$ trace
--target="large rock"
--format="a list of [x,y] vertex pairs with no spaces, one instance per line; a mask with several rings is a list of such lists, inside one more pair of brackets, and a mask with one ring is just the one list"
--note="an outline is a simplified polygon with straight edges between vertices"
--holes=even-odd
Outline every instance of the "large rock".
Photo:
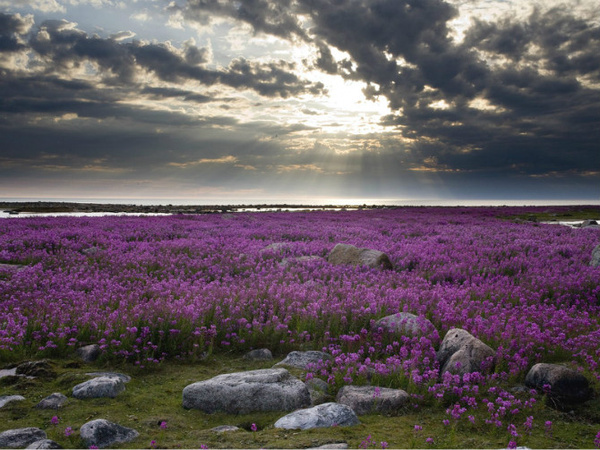
[[96,344],[91,344],[78,348],[76,352],[77,356],[85,362],[93,362],[97,360],[101,353],[100,345]]
[[104,419],[98,419],[85,423],[80,429],[80,436],[88,448],[94,446],[101,448],[107,447],[115,444],[126,443],[132,441],[140,435],[136,430],[119,425],[108,421]]
[[0,448],[24,448],[37,441],[48,438],[47,437],[46,433],[42,430],[38,428],[28,427],[29,428],[24,428],[8,430],[0,433]]
[[20,395],[2,395],[4,396],[0,396],[0,409],[9,403],[16,401],[24,401],[25,399],[26,398]]
[[183,408],[199,409],[207,413],[222,412],[233,414],[246,414],[254,412],[271,411],[288,411],[310,405],[310,397],[306,386],[299,380],[291,375],[286,369],[279,368],[275,369],[265,369],[220,375],[208,380],[194,383],[185,387],[183,391]]
[[600,245],[598,245],[593,249],[590,264],[592,267],[596,267],[600,266]]
[[62,407],[68,400],[66,396],[61,393],[53,393],[40,401],[36,406],[36,408],[41,409],[58,409]]
[[56,378],[56,373],[49,362],[45,360],[38,361],[30,361],[19,364],[16,368],[16,374],[19,375],[31,377],[52,378]]
[[324,352],[318,351],[292,351],[287,355],[285,359],[274,365],[274,367],[281,366],[287,366],[302,369],[304,370],[307,369],[308,364],[315,364],[321,361],[331,360],[332,356]]
[[111,398],[115,398],[117,395],[125,390],[125,386],[123,382],[120,378],[106,377],[97,377],[77,385],[73,388],[72,393],[73,397],[80,399],[95,398],[102,398],[106,397]]
[[440,374],[447,372],[462,375],[467,373],[476,372],[488,373],[493,368],[493,364],[486,365],[488,358],[494,359],[496,353],[488,346],[463,329],[454,328],[448,331],[442,342],[436,357],[440,365]]
[[419,317],[413,314],[405,312],[402,312],[384,317],[377,321],[375,325],[375,329],[380,328],[387,332],[410,336],[431,334],[435,331],[435,327],[430,321],[423,317]]
[[386,269],[394,269],[387,255],[381,251],[364,248],[360,248],[347,244],[337,244],[330,253],[327,259],[329,263],[336,265],[343,265],[366,266],[371,268]]
[[309,392],[311,400],[311,405],[313,406],[324,403],[329,399],[328,390],[329,386],[324,380],[317,378],[312,378],[304,382]]
[[569,368],[556,364],[538,363],[531,368],[526,377],[525,382],[526,386],[544,393],[544,386],[549,384],[550,388],[548,397],[556,403],[563,405],[569,405],[582,403],[590,399],[592,395],[592,391],[586,378],[581,374]]
[[398,412],[409,402],[410,398],[408,394],[403,390],[399,389],[381,388],[370,386],[355,386],[350,385],[342,387],[338,394],[336,400],[338,403],[346,405],[352,408],[357,415],[361,415],[377,413],[386,414],[394,414]]
[[119,379],[124,383],[128,383],[131,381],[131,377],[128,375],[116,372],[93,372],[89,373],[85,374],[92,377],[102,377]]
[[266,361],[273,360],[272,352],[269,349],[264,348],[260,349],[256,349],[249,352],[244,355],[244,359],[252,361]]
[[60,449],[64,448],[54,441],[50,439],[44,439],[34,442],[26,447],[28,449]]
[[295,411],[279,419],[274,425],[275,428],[290,429],[301,429],[303,430],[315,428],[323,428],[335,426],[350,426],[359,424],[360,422],[354,411],[349,406],[331,402],[326,403],[306,409]]

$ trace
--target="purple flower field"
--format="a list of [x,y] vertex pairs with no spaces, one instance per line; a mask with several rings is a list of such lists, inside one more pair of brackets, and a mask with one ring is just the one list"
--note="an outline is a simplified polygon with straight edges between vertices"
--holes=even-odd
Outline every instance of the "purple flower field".
[[[105,361],[126,362],[147,368],[173,358],[193,361],[208,352],[243,351],[266,346],[278,355],[296,349],[325,349],[336,357],[306,375],[320,377],[335,385],[365,382],[368,373],[378,384],[399,387],[428,386],[428,394],[441,396],[456,383],[451,376],[439,383],[435,352],[443,336],[452,327],[464,328],[498,352],[494,377],[521,380],[532,365],[538,362],[571,362],[592,380],[600,379],[600,270],[589,266],[591,251],[600,241],[600,230],[506,221],[495,216],[520,212],[519,208],[408,208],[393,210],[149,217],[65,218],[21,218],[0,220],[0,297],[0,359],[12,360],[27,356],[50,357],[69,356],[80,345],[100,343]],[[380,250],[388,254],[395,270],[377,270],[360,267],[331,265],[323,259],[293,259],[302,256],[326,256],[338,242]],[[373,325],[377,319],[403,310],[429,319],[438,330],[424,337],[395,337],[384,334]],[[464,414],[459,407],[451,416]],[[286,245],[265,248],[274,242]],[[465,390],[476,388],[476,379]]]

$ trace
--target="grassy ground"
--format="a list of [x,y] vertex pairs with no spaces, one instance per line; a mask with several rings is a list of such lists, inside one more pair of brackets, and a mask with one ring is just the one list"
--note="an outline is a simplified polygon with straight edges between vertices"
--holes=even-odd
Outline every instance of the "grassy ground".
[[568,222],[572,221],[595,220],[600,220],[600,207],[596,206],[590,207],[549,207],[544,209],[544,211],[537,211],[533,210],[529,212],[525,212],[517,215],[506,217],[508,219],[517,219],[529,221],[544,222],[556,221],[560,222],[564,221]]
[[[367,436],[371,436],[371,448],[381,448],[381,441],[387,442],[390,448],[505,448],[510,440],[505,425],[501,428],[484,424],[484,418],[476,418],[476,424],[443,425],[442,421],[449,418],[442,406],[427,406],[405,410],[392,417],[376,415],[360,416],[362,424],[352,427],[338,427],[305,431],[286,431],[273,428],[272,424],[286,413],[259,413],[247,415],[206,414],[196,410],[185,410],[182,406],[182,390],[186,385],[224,373],[272,367],[273,362],[250,362],[237,355],[214,355],[205,361],[193,364],[167,363],[150,371],[136,371],[132,366],[110,367],[67,360],[59,360],[51,362],[58,376],[45,379],[27,379],[20,377],[7,377],[0,379],[0,395],[15,394],[24,395],[26,401],[10,403],[0,410],[0,431],[31,426],[45,430],[49,437],[66,448],[83,447],[78,431],[83,424],[94,419],[103,418],[137,430],[141,434],[137,440],[120,446],[126,448],[199,448],[202,444],[212,448],[304,448],[345,441],[352,449],[364,445]],[[536,407],[534,427],[530,435],[522,435],[517,441],[518,445],[533,448],[594,448],[594,437],[600,428],[600,400],[596,398],[574,411],[559,412],[541,403]],[[112,370],[129,374],[133,378],[124,392],[113,399],[78,400],[71,397],[71,387],[89,378],[84,373],[99,370]],[[71,399],[61,410],[40,410],[33,408],[40,400],[54,392],[62,392]],[[242,429],[234,432],[216,433],[209,429],[220,425],[234,425]],[[553,422],[551,433],[546,432],[543,423],[548,420]],[[69,437],[65,437],[65,427],[73,427],[74,433]],[[50,423],[53,416],[58,416],[60,422],[57,426]],[[253,433],[250,427],[254,422],[259,430]],[[159,427],[162,421],[167,423],[166,430]],[[415,425],[421,425],[422,431],[415,431]],[[433,438],[433,443],[427,443],[426,438]]]

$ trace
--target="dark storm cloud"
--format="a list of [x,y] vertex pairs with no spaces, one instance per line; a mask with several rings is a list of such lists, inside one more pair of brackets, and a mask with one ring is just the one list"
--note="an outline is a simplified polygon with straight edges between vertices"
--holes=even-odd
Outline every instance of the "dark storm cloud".
[[[322,71],[366,82],[365,94],[367,98],[385,97],[393,113],[381,123],[401,127],[402,133],[418,142],[410,150],[424,161],[435,156],[438,166],[461,171],[494,170],[536,175],[543,172],[583,172],[600,165],[597,143],[600,138],[598,123],[600,119],[600,28],[598,24],[575,17],[565,8],[535,9],[526,18],[506,17],[494,22],[474,21],[462,42],[452,40],[449,21],[457,17],[459,11],[443,0],[298,0],[279,3],[277,14],[266,6],[271,2],[254,2],[253,14],[240,17],[234,1],[188,2],[186,9],[188,21],[215,11],[252,25],[256,31],[293,39],[302,38],[315,46],[317,57],[313,64]],[[263,23],[290,23],[299,13],[311,18],[306,33],[298,31],[298,25],[291,26],[287,35],[280,30],[270,31]],[[332,46],[350,56],[336,62],[331,51]]]
[[20,50],[26,47],[20,41],[20,37],[28,32],[33,22],[29,16],[24,18],[18,14],[13,15],[0,13],[0,52],[12,52]]
[[233,60],[229,66],[222,70],[211,70],[202,65],[207,62],[208,51],[188,44],[184,51],[179,51],[167,44],[134,42],[124,43],[112,38],[106,39],[89,35],[63,20],[47,20],[40,25],[40,30],[31,37],[29,44],[34,51],[44,59],[46,72],[67,74],[75,67],[79,67],[86,63],[93,63],[113,83],[134,84],[138,75],[144,70],[155,74],[160,80],[173,83],[181,83],[189,80],[196,81],[208,86],[219,84],[239,89],[248,89],[253,90],[264,96],[285,98],[304,93],[319,94],[323,93],[323,84],[300,79],[293,71],[295,66],[284,61],[274,61],[266,63],[259,63],[242,59]]
[[[295,36],[306,39],[307,35],[301,26],[293,10],[294,0],[280,0],[276,1],[264,0],[227,1],[215,0],[190,0],[182,10],[186,19],[206,25],[210,22],[211,18],[217,16],[230,17],[251,25],[256,32],[261,32],[281,37],[288,38]],[[179,10],[179,6],[173,5],[170,10]]]

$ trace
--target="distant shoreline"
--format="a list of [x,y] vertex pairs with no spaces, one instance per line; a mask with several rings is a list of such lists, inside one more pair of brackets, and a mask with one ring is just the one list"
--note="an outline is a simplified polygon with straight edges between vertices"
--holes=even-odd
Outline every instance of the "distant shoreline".
[[152,205],[89,203],[63,202],[50,202],[41,201],[37,202],[0,202],[0,210],[11,214],[28,213],[127,213],[154,214],[199,214],[241,212],[251,210],[261,211],[294,210],[334,210],[385,209],[395,208],[398,206],[374,205],[323,205],[271,204],[225,205]]
[[0,211],[12,215],[41,213],[39,214],[98,213],[159,214],[201,214],[247,212],[305,211],[328,211],[376,209],[417,208],[531,208],[539,209],[546,208],[561,210],[577,209],[582,207],[600,210],[600,206],[592,204],[552,205],[524,205],[520,206],[508,205],[488,206],[484,205],[472,206],[456,205],[452,206],[430,205],[419,205],[335,204],[328,205],[312,204],[266,204],[229,205],[225,204],[205,205],[188,205],[162,204],[151,205],[116,203],[61,202],[43,201],[0,201]]

